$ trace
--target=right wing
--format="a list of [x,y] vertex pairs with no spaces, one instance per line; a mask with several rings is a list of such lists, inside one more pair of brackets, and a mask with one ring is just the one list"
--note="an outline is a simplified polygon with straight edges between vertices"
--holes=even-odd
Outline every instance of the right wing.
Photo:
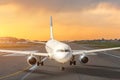
[[73,54],[72,52],[73,55],[86,54],[95,54],[95,52],[99,52],[106,51],[115,50],[120,49],[120,47],[114,47],[116,48],[112,48],[100,49],[88,50],[73,50]]
[[16,56],[21,54],[24,55],[30,55],[33,54],[31,55],[42,56],[49,56],[48,53],[41,53],[33,51],[21,51],[9,50],[4,50],[0,49],[0,52],[8,53],[12,53],[14,55],[15,53]]

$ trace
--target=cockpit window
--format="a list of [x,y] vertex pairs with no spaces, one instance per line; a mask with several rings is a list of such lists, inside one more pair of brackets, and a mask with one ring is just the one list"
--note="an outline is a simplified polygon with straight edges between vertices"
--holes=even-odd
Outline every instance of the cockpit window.
[[70,52],[70,50],[66,49],[65,52]]
[[63,50],[61,49],[62,50],[57,50],[57,52],[70,52],[70,50],[68,49]]

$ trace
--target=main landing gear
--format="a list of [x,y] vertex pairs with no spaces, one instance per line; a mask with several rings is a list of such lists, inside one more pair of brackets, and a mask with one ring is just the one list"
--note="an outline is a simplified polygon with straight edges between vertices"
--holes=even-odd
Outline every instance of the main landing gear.
[[37,66],[41,65],[42,67],[44,65],[44,61],[41,61],[46,57],[38,57],[39,61],[37,62]]
[[69,64],[70,65],[76,65],[75,56],[72,56],[71,60]]
[[44,62],[37,62],[37,66],[41,65],[42,67],[44,64]]
[[76,65],[76,61],[70,61],[70,63],[68,64],[72,65]]

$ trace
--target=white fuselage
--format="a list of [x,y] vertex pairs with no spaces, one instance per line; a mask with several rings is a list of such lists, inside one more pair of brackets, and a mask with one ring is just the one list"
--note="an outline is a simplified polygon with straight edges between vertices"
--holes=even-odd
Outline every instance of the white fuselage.
[[64,63],[69,61],[72,57],[72,51],[70,47],[70,46],[67,45],[67,44],[60,42],[56,40],[49,40],[46,44],[45,48],[46,46],[46,51],[47,51],[50,57],[51,58],[57,61],[57,62]]

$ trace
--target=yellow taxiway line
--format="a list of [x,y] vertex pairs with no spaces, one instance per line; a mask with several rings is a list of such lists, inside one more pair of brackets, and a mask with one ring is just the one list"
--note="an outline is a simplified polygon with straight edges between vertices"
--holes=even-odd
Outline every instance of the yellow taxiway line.
[[30,66],[29,66],[25,68],[24,69],[10,74],[3,76],[0,77],[0,79],[4,79],[10,77],[17,75],[30,68]]

